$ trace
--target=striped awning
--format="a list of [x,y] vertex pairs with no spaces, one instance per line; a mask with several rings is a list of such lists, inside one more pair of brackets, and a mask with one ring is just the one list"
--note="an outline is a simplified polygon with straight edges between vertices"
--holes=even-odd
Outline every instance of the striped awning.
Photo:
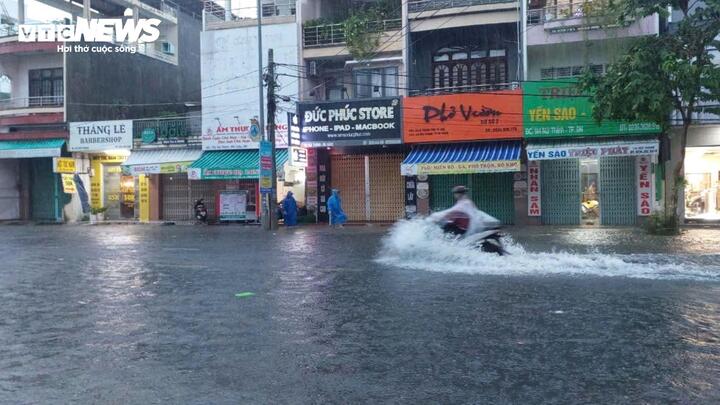
[[168,149],[147,149],[133,150],[129,158],[122,164],[132,175],[147,174],[167,174],[187,172],[187,169],[190,164],[200,158],[203,153],[201,149],[180,148]]
[[415,146],[401,165],[401,174],[407,176],[418,175],[457,174],[503,172],[514,172],[520,170],[520,158],[521,146],[520,142],[508,141],[501,142],[488,142],[466,143],[422,145]]
[[[260,172],[259,168],[260,156],[258,150],[234,150],[230,151],[205,151],[200,158],[191,164],[188,169],[189,178],[194,179],[258,179]],[[279,169],[284,165],[288,158],[288,154],[286,149],[276,149],[276,164]]]
[[62,139],[42,139],[40,140],[14,140],[0,141],[0,158],[26,158],[49,157],[57,157],[61,156],[61,149],[66,140]]

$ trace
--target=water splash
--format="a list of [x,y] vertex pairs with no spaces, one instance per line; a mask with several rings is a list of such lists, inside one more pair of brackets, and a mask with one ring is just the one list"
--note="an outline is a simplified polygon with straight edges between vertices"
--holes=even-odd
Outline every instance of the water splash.
[[499,256],[474,249],[462,240],[448,237],[436,226],[422,219],[401,221],[394,225],[390,232],[383,240],[383,246],[376,260],[382,264],[404,268],[450,273],[517,276],[584,275],[676,280],[680,279],[710,281],[720,281],[720,266],[683,262],[680,258],[666,255],[627,255],[605,254],[598,252],[583,254],[561,251],[530,253],[508,236],[503,240],[509,256]]

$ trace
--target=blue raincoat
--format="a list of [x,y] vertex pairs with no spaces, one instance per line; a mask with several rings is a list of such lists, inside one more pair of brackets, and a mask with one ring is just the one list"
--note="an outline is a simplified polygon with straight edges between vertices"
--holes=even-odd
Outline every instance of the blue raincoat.
[[293,192],[288,192],[286,198],[282,201],[282,206],[284,214],[284,222],[286,226],[293,226],[297,225],[297,214],[298,210],[297,203],[293,196]]
[[330,225],[340,225],[345,223],[347,219],[346,215],[343,210],[341,204],[341,199],[337,190],[333,188],[331,197],[328,199],[327,204],[328,209],[330,218]]

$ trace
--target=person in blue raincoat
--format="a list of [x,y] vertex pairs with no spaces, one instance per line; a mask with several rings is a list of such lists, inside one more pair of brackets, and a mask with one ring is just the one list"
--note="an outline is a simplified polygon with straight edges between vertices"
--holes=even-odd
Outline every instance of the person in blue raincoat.
[[327,205],[330,218],[330,226],[338,226],[340,227],[346,222],[347,218],[342,208],[340,194],[339,190],[333,188],[331,197],[327,200]]
[[288,192],[285,198],[282,202],[282,206],[284,218],[284,222],[286,226],[293,226],[297,225],[297,215],[298,209],[296,200],[294,199],[292,191],[288,191]]

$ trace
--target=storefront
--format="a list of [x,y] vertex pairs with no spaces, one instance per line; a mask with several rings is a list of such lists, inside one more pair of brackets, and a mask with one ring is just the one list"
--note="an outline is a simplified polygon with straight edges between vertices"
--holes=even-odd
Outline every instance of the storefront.
[[187,171],[190,164],[201,157],[202,152],[198,144],[198,148],[158,148],[136,149],[123,164],[125,172],[135,177],[138,203],[135,208],[135,216],[142,221],[156,220],[177,221],[187,221],[193,218],[193,209],[194,201],[200,198],[208,198],[208,191],[203,183],[188,181]]
[[132,145],[132,135],[133,122],[128,120],[77,122],[69,123],[69,135],[68,149],[82,157],[88,157],[90,161],[90,202],[93,209],[104,213],[105,219],[116,220],[126,220],[134,218],[135,204],[135,180],[132,175],[123,172],[122,165],[129,156]]
[[695,126],[689,131],[685,155],[684,168],[686,184],[684,195],[684,216],[687,221],[720,221],[720,126]]
[[639,223],[639,218],[649,216],[658,206],[657,187],[655,173],[659,151],[658,126],[650,123],[626,123],[614,121],[603,121],[600,125],[592,119],[592,105],[587,98],[578,93],[574,85],[565,82],[524,83],[524,118],[527,158],[527,215],[543,224],[556,225],[634,225]]
[[[204,198],[208,209],[208,219],[214,221],[258,221],[261,213],[259,185],[258,181],[260,172],[259,167],[260,157],[258,149],[250,150],[204,151],[200,158],[193,162],[188,169],[188,176],[191,190],[199,190],[193,197]],[[282,179],[283,169],[288,159],[287,149],[276,149],[276,163],[280,173],[278,177]],[[222,208],[224,199],[234,202],[233,215],[224,215]],[[236,208],[240,204],[243,208],[240,213]],[[279,185],[284,185],[284,181],[278,181]]]
[[449,208],[454,202],[450,190],[456,185],[464,185],[470,189],[470,196],[477,206],[507,224],[515,223],[515,204],[513,191],[516,173],[521,171],[522,103],[522,94],[518,89],[489,94],[475,93],[406,98],[404,102],[404,143],[415,144],[402,165],[402,174],[407,177],[406,184],[411,186],[406,194],[406,210],[409,216],[415,213],[424,214]]
[[404,155],[404,149],[401,145],[401,103],[398,97],[335,102],[299,103],[301,146],[314,149],[309,154],[307,174],[307,206],[317,207],[320,220],[327,220],[327,201],[333,188],[340,190],[344,209],[350,221],[394,221],[404,216],[404,180],[400,173],[400,168]]
[[69,196],[63,192],[60,176],[53,171],[53,157],[59,157],[65,140],[61,139],[48,139],[46,140],[26,140],[0,141],[0,221],[13,220],[26,220],[59,222],[63,220],[62,209],[65,204],[69,202]]

